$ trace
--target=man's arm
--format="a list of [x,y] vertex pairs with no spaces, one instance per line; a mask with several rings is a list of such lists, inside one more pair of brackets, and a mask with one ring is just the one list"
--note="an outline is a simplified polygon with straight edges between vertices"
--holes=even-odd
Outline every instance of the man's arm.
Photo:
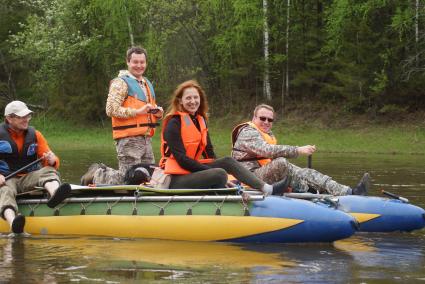
[[248,157],[258,157],[269,158],[273,159],[278,157],[293,158],[299,157],[298,156],[297,146],[281,145],[273,145],[266,142],[261,135],[257,130],[249,126],[242,129],[239,135],[235,144],[235,152],[241,151],[246,153]]
[[43,166],[51,166],[56,168],[57,169],[59,168],[60,162],[59,158],[52,152],[48,145],[47,141],[44,137],[40,132],[36,130],[37,144],[38,145],[37,150],[37,156],[40,157],[44,156],[46,158],[42,161]]
[[106,114],[110,117],[127,118],[136,116],[136,109],[122,107],[122,105],[127,96],[128,87],[124,80],[119,78],[115,78],[111,83],[106,104]]

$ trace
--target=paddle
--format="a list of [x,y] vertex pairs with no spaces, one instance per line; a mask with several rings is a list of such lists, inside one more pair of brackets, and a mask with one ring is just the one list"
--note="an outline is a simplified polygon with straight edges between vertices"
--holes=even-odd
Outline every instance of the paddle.
[[43,161],[44,157],[41,157],[36,160],[21,168],[13,172],[5,177],[5,180],[7,180],[11,178],[25,170],[41,161],[42,159]]
[[384,190],[381,190],[381,191],[383,194],[388,196],[394,199],[397,199],[402,201],[403,202],[408,203],[409,201],[408,199],[395,194]]

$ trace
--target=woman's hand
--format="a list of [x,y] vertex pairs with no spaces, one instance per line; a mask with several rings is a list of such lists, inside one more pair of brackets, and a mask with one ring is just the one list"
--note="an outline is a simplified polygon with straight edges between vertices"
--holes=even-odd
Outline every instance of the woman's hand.
[[227,181],[226,186],[228,188],[232,188],[237,187],[237,184],[236,184],[231,181]]

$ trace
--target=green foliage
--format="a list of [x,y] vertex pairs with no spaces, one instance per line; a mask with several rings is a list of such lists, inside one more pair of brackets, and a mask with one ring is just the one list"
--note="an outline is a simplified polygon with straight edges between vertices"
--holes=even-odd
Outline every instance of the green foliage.
[[[125,68],[125,51],[132,43],[146,47],[148,51],[148,67],[146,75],[154,84],[160,104],[166,107],[169,97],[176,85],[185,80],[195,78],[207,89],[212,116],[224,116],[236,110],[249,110],[263,99],[262,88],[264,67],[263,38],[264,20],[262,1],[256,0],[88,0],[33,0],[21,1],[2,0],[0,15],[0,65],[0,95],[5,101],[16,97],[40,106],[50,113],[78,121],[107,122],[104,110],[109,81]],[[425,31],[424,13],[420,9],[418,22],[415,18],[415,7],[413,1],[359,0],[290,1],[268,0],[268,24],[270,33],[269,66],[271,86],[274,102],[285,99],[285,105],[274,105],[278,112],[306,100],[341,105],[343,110],[355,113],[381,109],[390,104],[408,110],[425,106],[422,94],[425,73],[422,67],[424,63]],[[290,92],[283,98],[285,79],[288,73]],[[416,24],[420,35],[415,36]]]
[[378,112],[381,114],[385,114],[395,116],[401,115],[405,115],[407,111],[407,107],[402,107],[392,104],[388,104],[390,105],[385,105],[381,108],[380,108]]

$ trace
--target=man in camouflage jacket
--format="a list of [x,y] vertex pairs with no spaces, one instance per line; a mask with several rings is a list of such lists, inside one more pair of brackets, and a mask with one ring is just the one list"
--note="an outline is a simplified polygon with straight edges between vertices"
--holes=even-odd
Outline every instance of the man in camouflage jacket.
[[81,185],[96,184],[121,184],[129,182],[125,180],[126,173],[132,166],[140,164],[152,164],[155,162],[151,139],[157,124],[156,120],[161,118],[163,114],[163,109],[156,105],[155,95],[153,87],[149,80],[143,75],[147,67],[147,54],[145,49],[140,47],[132,47],[127,50],[126,59],[128,70],[121,70],[117,78],[112,80],[109,89],[106,105],[106,114],[112,118],[112,127],[118,159],[118,170],[108,167],[101,163],[95,163],[91,165],[86,173],[81,177]]
[[310,168],[301,168],[289,162],[287,158],[296,158],[300,155],[312,155],[316,150],[315,145],[296,146],[282,145],[278,145],[276,140],[271,130],[275,115],[273,108],[268,105],[262,104],[255,107],[253,118],[251,122],[243,123],[235,127],[232,133],[232,157],[240,162],[262,180],[268,183],[273,183],[288,177],[290,181],[290,185],[295,192],[306,192],[310,189],[320,192],[336,195],[345,195],[349,194],[366,195],[369,185],[369,175],[365,173],[357,187],[353,188],[338,183],[330,177]]

